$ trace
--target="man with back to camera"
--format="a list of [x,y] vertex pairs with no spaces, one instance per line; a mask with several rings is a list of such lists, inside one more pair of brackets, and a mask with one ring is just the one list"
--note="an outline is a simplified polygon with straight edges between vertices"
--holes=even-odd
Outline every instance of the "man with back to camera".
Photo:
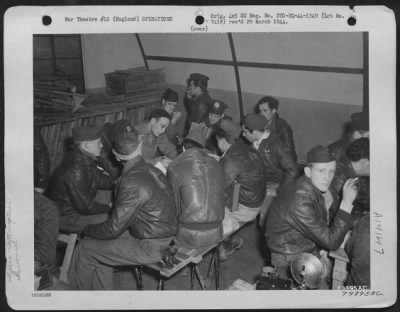
[[[242,130],[239,125],[230,120],[221,120],[219,129],[217,129],[215,134],[218,146],[222,154],[220,164],[224,174],[225,190],[225,199],[227,207],[225,211],[225,218],[229,217],[242,222],[247,222],[255,219],[264,200],[266,191],[266,183],[264,175],[264,167],[262,158],[256,150],[243,142],[240,138]],[[241,247],[243,243],[242,238],[229,238],[222,243],[219,249],[219,256],[221,261],[225,261],[233,252]],[[240,187],[239,192],[239,205],[237,211],[232,211],[232,201],[235,182],[239,183]]]
[[225,206],[223,173],[218,163],[213,157],[209,156],[204,147],[207,128],[202,124],[197,124],[193,123],[191,128],[183,143],[183,152],[172,162],[168,168],[168,178],[172,187],[176,203],[178,219],[178,230],[176,236],[177,245],[183,246],[189,248],[198,248],[211,245],[222,239],[223,231],[222,222],[224,218]]
[[286,120],[280,117],[277,111],[278,110],[279,102],[276,98],[269,96],[265,96],[257,102],[255,109],[256,113],[263,115],[268,121],[267,126],[284,144],[289,150],[292,154],[296,162],[297,159],[297,154],[296,154],[292,128]]
[[273,134],[267,126],[267,120],[262,114],[246,114],[242,127],[243,129],[243,134],[246,139],[251,142],[253,146],[259,153],[263,159],[267,191],[265,200],[260,210],[259,226],[263,229],[270,204],[277,193],[279,189],[283,188],[287,184],[295,179],[297,175],[297,166],[292,154],[274,133]]
[[116,201],[111,214],[103,223],[85,226],[81,234],[86,237],[81,240],[74,253],[69,274],[69,280],[77,289],[88,290],[113,290],[113,266],[132,265],[156,263],[163,260],[169,264],[173,257],[168,247],[175,235],[177,222],[175,204],[172,191],[167,179],[157,168],[145,162],[141,155],[142,144],[136,131],[123,133],[116,137],[114,153],[119,161],[123,162],[123,169],[121,177],[116,183],[115,192]]
[[[143,143],[142,150],[142,156],[145,161],[153,165],[160,161],[165,168],[167,168],[169,164],[178,154],[176,146],[169,141],[165,133],[171,121],[171,115],[163,109],[156,109],[151,112],[149,119],[133,127],[139,134]],[[157,157],[158,153],[162,155],[161,157]]]
[[271,251],[272,265],[276,266],[279,274],[284,277],[289,277],[288,270],[292,259],[298,254],[304,252],[313,254],[319,258],[328,251],[339,248],[352,224],[351,212],[353,208],[353,202],[357,194],[354,179],[348,179],[343,187],[343,194],[339,209],[334,218],[330,220],[330,214],[328,210],[333,203],[327,194],[336,169],[336,162],[327,147],[316,146],[307,153],[307,165],[304,169],[305,175],[292,182],[283,189],[272,203],[267,220],[265,233],[266,243]]
[[356,198],[354,202],[354,207],[352,213],[355,217],[359,217],[362,215],[369,214],[370,206],[370,170],[369,149],[370,147],[369,142],[369,138],[359,138],[352,142],[347,149],[345,157],[342,157],[340,161],[337,161],[337,167],[330,189],[336,196],[341,197],[341,190],[346,180],[350,178],[357,178],[357,183],[359,186],[359,190]]
[[210,106],[212,101],[209,95],[207,90],[209,77],[205,75],[198,73],[192,73],[187,80],[187,87],[184,99],[184,103],[187,114],[184,136],[188,134],[192,122],[199,123],[203,123],[207,122]]
[[102,131],[102,127],[76,126],[72,131],[73,144],[70,151],[66,153],[62,161],[53,174],[46,193],[49,198],[55,201],[61,211],[60,226],[60,230],[70,233],[78,233],[88,224],[99,223],[107,219],[107,215],[111,210],[111,203],[107,204],[103,204],[95,201],[96,194],[98,189],[105,189],[109,190],[112,188],[115,178],[108,175],[98,168],[96,159],[100,156],[102,147],[101,137]]
[[332,143],[328,146],[329,150],[337,161],[341,160],[342,157],[345,157],[346,150],[351,143],[355,140],[359,138],[369,138],[369,117],[367,112],[359,112],[351,115],[351,122],[345,124],[344,134],[342,138]]

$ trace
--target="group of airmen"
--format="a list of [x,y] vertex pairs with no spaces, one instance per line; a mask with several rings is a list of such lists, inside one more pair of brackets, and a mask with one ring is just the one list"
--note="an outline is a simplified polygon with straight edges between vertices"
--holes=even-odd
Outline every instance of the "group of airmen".
[[[184,113],[176,111],[180,95],[169,87],[162,96],[159,108],[153,110],[146,120],[134,125],[126,118],[100,127],[79,125],[72,130],[72,143],[68,147],[62,161],[50,176],[48,152],[38,129],[35,129],[35,270],[46,264],[53,274],[57,274],[56,248],[58,232],[79,233],[80,239],[74,252],[68,276],[70,285],[76,289],[113,289],[113,269],[118,266],[151,264],[158,262],[168,266],[174,265],[176,247],[199,248],[220,242],[226,233],[238,228],[239,224],[255,220],[265,243],[265,265],[274,266],[282,277],[290,277],[289,267],[292,259],[299,253],[306,252],[315,255],[329,268],[328,251],[337,249],[344,241],[347,233],[353,231],[345,246],[351,262],[347,284],[369,286],[369,121],[367,112],[352,113],[348,129],[341,139],[330,145],[317,145],[309,151],[304,165],[300,165],[297,159],[292,126],[278,114],[279,100],[270,96],[264,96],[255,104],[254,113],[246,114],[239,124],[224,112],[230,107],[224,101],[213,99],[208,92],[208,76],[194,72],[188,77],[186,91],[183,96]],[[224,240],[218,250],[220,261],[226,261],[245,242],[235,234]],[[98,190],[109,190],[112,195],[107,201],[98,202]],[[233,201],[234,187],[238,183],[240,187],[237,206]]]

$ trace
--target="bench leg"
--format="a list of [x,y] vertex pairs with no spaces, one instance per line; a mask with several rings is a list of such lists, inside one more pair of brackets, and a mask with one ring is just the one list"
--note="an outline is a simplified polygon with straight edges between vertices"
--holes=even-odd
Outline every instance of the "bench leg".
[[213,265],[215,261],[215,256],[216,254],[215,249],[212,253],[212,258],[211,258],[207,274],[207,279],[208,279]]
[[134,266],[133,269],[133,274],[135,278],[138,290],[142,290],[144,289],[143,285],[142,274],[142,266]]
[[214,269],[214,274],[216,289],[217,291],[219,288],[219,268],[220,264],[218,252],[218,248],[215,248],[212,253],[212,257],[209,266],[207,276],[207,287],[209,284],[209,278],[212,268]]
[[214,262],[215,277],[216,289],[217,291],[219,288],[219,276],[220,264],[218,252],[218,250],[217,248],[214,252],[215,257]]
[[202,290],[205,290],[206,288],[206,286],[204,284],[203,279],[200,272],[198,267],[197,264],[194,264],[194,269],[200,285]]
[[165,281],[163,277],[160,274],[157,286],[157,290],[164,290],[165,285]]
[[194,268],[195,264],[191,263],[190,266],[190,289],[193,290],[194,284],[194,278],[195,270]]

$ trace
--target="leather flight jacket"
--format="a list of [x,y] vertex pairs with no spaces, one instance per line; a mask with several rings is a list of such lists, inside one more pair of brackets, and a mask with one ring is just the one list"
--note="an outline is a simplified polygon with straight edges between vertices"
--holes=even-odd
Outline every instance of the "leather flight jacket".
[[62,216],[72,215],[89,215],[109,212],[111,208],[109,205],[96,202],[95,197],[98,189],[111,189],[115,180],[116,179],[105,174],[104,171],[99,169],[94,158],[82,151],[76,146],[72,146],[70,151],[66,154],[59,166],[54,172],[51,178],[49,187],[46,194],[49,198],[56,202],[60,209]]
[[339,248],[347,232],[351,228],[352,220],[351,215],[343,210],[339,209],[333,218],[329,221],[329,216],[322,193],[314,186],[308,177],[303,176],[289,184],[279,193],[276,199],[272,202],[267,219],[265,236],[267,244],[271,251],[276,253],[293,255],[302,252],[308,252],[312,253],[319,249],[330,250],[335,250]]
[[128,229],[132,236],[138,239],[152,239],[173,237],[176,232],[177,218],[174,200],[172,190],[165,175],[157,168],[145,162],[143,158],[139,156],[125,163],[121,177],[117,180],[115,188],[115,195],[116,201],[109,217],[104,223],[93,225],[89,225],[83,230],[84,235],[100,239],[112,239],[116,238]]
[[168,178],[173,189],[177,209],[178,221],[177,243],[190,248],[196,248],[209,245],[222,239],[222,223],[225,213],[224,183],[222,170],[216,160],[207,154],[204,149],[195,148],[191,148],[179,155],[168,167]]
[[252,208],[258,207],[263,203],[266,193],[266,184],[264,174],[264,166],[262,158],[255,149],[247,145],[238,139],[226,152],[221,159],[220,164],[224,172],[225,188],[225,197],[228,207],[231,207],[234,187],[234,181],[236,181],[240,184],[239,199],[239,203]]

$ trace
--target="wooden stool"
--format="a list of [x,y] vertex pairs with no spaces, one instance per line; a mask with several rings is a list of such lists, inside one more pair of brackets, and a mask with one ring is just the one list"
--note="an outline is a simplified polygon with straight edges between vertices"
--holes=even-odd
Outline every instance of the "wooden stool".
[[67,245],[64,257],[62,264],[60,268],[60,274],[59,278],[62,282],[67,283],[68,283],[68,279],[67,274],[69,270],[72,258],[73,253],[76,243],[78,239],[78,234],[75,233],[69,234],[60,233],[58,237],[58,241]]

